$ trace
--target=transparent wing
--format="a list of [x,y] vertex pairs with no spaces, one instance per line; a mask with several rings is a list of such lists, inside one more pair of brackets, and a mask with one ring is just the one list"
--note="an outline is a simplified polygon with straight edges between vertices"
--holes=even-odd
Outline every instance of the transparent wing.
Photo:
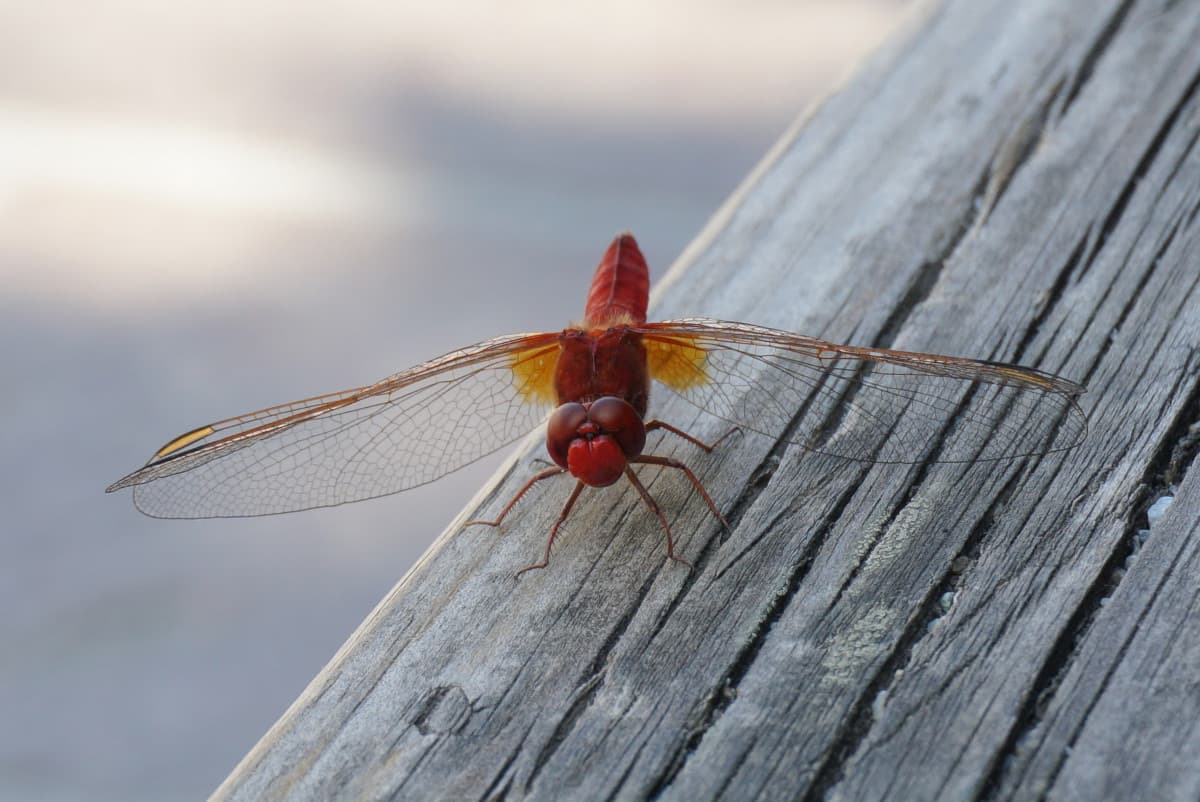
[[109,492],[132,486],[137,509],[153,517],[186,518],[266,515],[345,503],[390,494],[432,481],[522,437],[540,423],[554,404],[546,383],[557,358],[559,333],[505,336],[456,351],[369,385],[274,407],[213,423],[177,437],[158,451],[144,467],[111,485]]
[[634,327],[644,335],[652,376],[695,406],[748,429],[774,437],[781,435],[810,450],[858,460],[889,463],[989,461],[1040,454],[1072,447],[1085,437],[1088,421],[1075,400],[1086,388],[1061,377],[1021,366],[938,355],[847,346],[753,325],[697,318],[646,324]]

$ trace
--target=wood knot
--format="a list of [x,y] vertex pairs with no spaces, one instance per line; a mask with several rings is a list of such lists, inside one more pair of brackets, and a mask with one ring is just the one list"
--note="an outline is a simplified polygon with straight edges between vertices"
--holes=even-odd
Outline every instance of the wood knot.
[[423,735],[436,734],[440,735],[457,733],[464,725],[472,713],[472,703],[459,685],[442,685],[429,690],[419,705],[418,710],[411,723]]

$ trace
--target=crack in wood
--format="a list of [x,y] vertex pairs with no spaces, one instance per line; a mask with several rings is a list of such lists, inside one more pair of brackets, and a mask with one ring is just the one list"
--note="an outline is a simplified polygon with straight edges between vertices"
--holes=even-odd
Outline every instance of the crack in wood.
[[492,781],[484,791],[480,798],[488,802],[503,802],[508,796],[515,778],[513,768],[516,761],[522,751],[533,725],[531,723],[521,738],[517,739],[515,747],[511,750],[506,760],[498,769]]
[[[975,525],[938,582],[932,585],[914,616],[896,643],[892,653],[876,672],[846,718],[848,722],[831,745],[804,797],[804,802],[816,802],[826,797],[831,789],[843,778],[846,763],[860,749],[875,723],[875,711],[890,691],[892,685],[908,666],[915,648],[926,637],[934,623],[947,613],[941,609],[941,600],[945,593],[962,585],[963,558],[978,553],[989,532],[993,529],[998,510],[1006,506],[1016,489],[1022,472],[1014,471]],[[892,733],[900,732],[907,717],[902,717]]]
[[[917,269],[913,277],[905,288],[901,298],[884,322],[878,333],[870,340],[873,348],[891,348],[904,324],[908,321],[915,309],[926,300],[938,281],[947,261],[969,230],[975,215],[970,211],[960,222],[955,235],[951,239],[950,243],[932,258],[922,263]],[[970,196],[976,198],[980,190]],[[980,181],[986,181],[986,175]],[[974,206],[974,201],[969,205]]]
[[808,542],[800,558],[793,566],[786,588],[772,598],[771,602],[763,612],[753,633],[714,687],[723,689],[721,695],[710,693],[698,716],[698,722],[687,739],[674,750],[661,776],[648,793],[649,798],[655,798],[672,783],[713,726],[736,696],[738,687],[750,669],[774,625],[780,618],[794,596],[833,527],[857,491],[857,482],[847,487]]
[[755,536],[750,539],[717,570],[712,579],[714,583],[719,581],[725,577],[731,569],[752,552],[767,536],[774,532],[780,522],[792,511],[788,508],[781,508],[774,513],[759,529]]
[[[1186,215],[1185,227],[1189,227],[1194,224],[1198,213],[1200,213],[1200,195],[1198,195],[1196,203],[1191,208]],[[1193,140],[1193,148],[1195,144],[1195,140]]]
[[[1038,334],[1049,315],[1062,300],[1067,286],[1079,265],[1086,247],[1089,232],[1085,231],[1082,235],[1045,295],[1045,303],[1026,327],[1023,335],[1016,345],[1012,357],[1012,362],[1021,362],[1027,350]],[[1046,353],[1044,349],[1034,357],[1039,364]],[[1054,338],[1045,338],[1047,349]]]
[[[581,716],[591,704],[596,694],[605,682],[602,670],[592,674],[576,692],[575,697],[559,721],[550,737],[540,750],[535,758],[533,768],[524,783],[524,790],[527,794],[545,766],[565,741]],[[610,648],[611,644],[605,644]]]
[[[648,714],[642,721],[637,731],[639,741],[629,760],[625,762],[625,767],[617,779],[612,785],[612,790],[607,798],[611,800],[621,798],[621,792],[636,768],[638,762],[648,747],[653,753],[654,747],[649,738],[642,737],[642,733],[646,731],[647,727],[651,727],[651,734],[657,727],[657,723],[661,720],[659,716],[659,709],[663,703],[663,699],[658,699],[650,709]],[[648,794],[642,794],[643,797],[650,798]]]
[[986,186],[981,195],[977,193],[980,208],[976,222],[979,226],[985,223],[1019,171],[1023,168],[1044,138],[1050,122],[1058,117],[1052,110],[1066,83],[1066,78],[1059,78],[1044,92],[1041,101],[1035,104],[1031,114],[1023,115],[1018,123],[999,145],[989,164],[985,178]]
[[[1145,522],[1144,528],[1150,527],[1147,511],[1153,500],[1173,486],[1183,482],[1200,452],[1200,428],[1196,428],[1200,420],[1200,381],[1196,381],[1196,362],[1200,352],[1194,351],[1177,379],[1177,386],[1190,379],[1193,383],[1169,428],[1150,462],[1140,484],[1143,497],[1134,508],[1139,519]],[[1179,391],[1172,388],[1172,397]]]
[[524,790],[528,793],[541,771],[569,736],[579,719],[590,706],[596,695],[605,684],[606,672],[604,666],[653,586],[657,575],[652,573],[643,582],[636,597],[627,607],[626,611],[610,632],[583,674],[584,680],[577,685],[574,699],[560,720],[551,736],[539,751],[529,775],[524,782]]
[[[1157,251],[1154,257],[1147,263],[1147,268],[1139,278],[1134,290],[1128,294],[1113,326],[1113,331],[1120,331],[1128,318],[1138,304],[1143,301],[1143,293],[1151,278],[1157,271],[1161,263],[1162,258],[1168,248],[1172,243],[1178,229],[1178,220],[1168,234],[1164,242]],[[1084,382],[1088,382],[1098,368],[1102,365],[1113,344],[1113,337],[1105,339],[1085,375]]]
[[[1034,736],[1067,673],[1073,665],[1078,651],[1101,608],[1100,602],[1109,595],[1115,586],[1101,589],[1094,610],[1083,604],[1076,611],[1085,614],[1085,618],[1079,620],[1080,629],[1070,641],[1056,641],[1056,648],[1043,670],[1031,688],[1016,727],[1002,749],[997,753],[995,763],[984,784],[983,801],[996,799],[1009,782],[1016,784],[1028,773],[1013,768],[1012,759],[1019,753],[1021,742]],[[1137,619],[1137,623],[1129,630],[1096,688],[1093,697],[1087,705],[1046,776],[1045,784],[1048,788],[1055,783],[1093,709],[1103,696],[1111,678],[1121,663],[1141,624],[1169,575],[1165,572]],[[1105,565],[1105,571],[1111,570],[1114,574],[1125,569],[1110,562]],[[1057,656],[1062,662],[1056,665],[1053,661],[1061,644],[1065,649]],[[1074,615],[1067,626],[1077,623]],[[1114,556],[1120,556],[1120,552],[1114,551]]]
[[[1190,417],[1191,422],[1181,429],[1166,468],[1158,477],[1162,484],[1154,489],[1163,492],[1172,487],[1182,484],[1200,452],[1200,397],[1195,397],[1189,410],[1183,414],[1180,424],[1181,428]],[[1200,352],[1193,351],[1188,363],[1196,363]],[[1194,369],[1184,375],[1194,375]]]
[[1120,221],[1135,191],[1159,154],[1166,140],[1174,128],[1182,111],[1192,100],[1200,86],[1200,71],[1192,79],[1155,133],[1123,187],[1096,235],[1094,243],[1080,273],[1081,277],[1088,273],[1097,256]]
[[1086,51],[1077,68],[1059,115],[1065,116],[1084,86],[1091,78],[1096,64],[1109,47],[1135,3],[1135,0],[1124,0],[1106,22],[1092,46]]

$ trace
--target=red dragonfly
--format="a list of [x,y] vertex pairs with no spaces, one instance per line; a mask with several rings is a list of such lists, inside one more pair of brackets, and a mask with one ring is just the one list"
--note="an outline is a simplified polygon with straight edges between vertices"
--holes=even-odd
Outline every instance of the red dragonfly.
[[1087,422],[1076,401],[1084,386],[1028,367],[948,356],[843,345],[750,324],[698,318],[646,323],[649,280],[646,262],[631,234],[617,235],[596,269],[582,322],[561,331],[503,336],[455,351],[371,384],[264,409],[199,427],[170,440],[142,467],[110,486],[108,492],[132,486],[136,508],[152,517],[189,518],[266,515],[341,504],[390,494],[428,483],[519,439],[548,417],[546,443],[554,465],[532,476],[494,520],[470,522],[498,526],[534,483],[569,472],[577,481],[549,535],[541,561],[523,570],[546,567],[552,544],[585,485],[604,487],[626,477],[663,526],[669,557],[680,562],[667,520],[630,465],[641,464],[681,470],[722,524],[725,520],[697,476],[678,459],[643,453],[647,432],[662,429],[708,451],[714,447],[664,422],[646,419],[652,381],[738,428],[789,441],[816,452],[876,463],[975,462],[1032,456],[1073,447],[1085,437]]

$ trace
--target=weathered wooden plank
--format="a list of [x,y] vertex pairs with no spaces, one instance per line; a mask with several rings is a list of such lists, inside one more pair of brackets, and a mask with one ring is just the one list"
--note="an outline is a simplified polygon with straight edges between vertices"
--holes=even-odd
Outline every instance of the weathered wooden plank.
[[[628,489],[586,493],[546,569],[514,580],[513,571],[535,559],[567,488],[538,489],[500,533],[452,526],[217,791],[217,798],[832,798],[855,799],[1073,798],[1196,797],[1200,634],[1195,573],[1200,502],[1185,427],[1200,416],[1200,151],[1200,4],[965,0],[934,8],[789,135],[674,268],[655,297],[652,318],[699,314],[753,321],[855,343],[944,352],[1036,365],[1090,383],[1091,436],[1080,449],[1038,460],[983,465],[874,466],[821,457],[747,433],[708,456],[669,441],[651,447],[695,466],[733,526],[722,532],[679,476],[643,474],[668,512],[693,571],[668,562],[657,524]],[[1131,545],[1150,494],[1172,480],[1179,500],[1135,555]],[[477,500],[492,514],[535,468],[528,448]],[[670,398],[657,398],[652,411],[704,438],[727,427]]]

